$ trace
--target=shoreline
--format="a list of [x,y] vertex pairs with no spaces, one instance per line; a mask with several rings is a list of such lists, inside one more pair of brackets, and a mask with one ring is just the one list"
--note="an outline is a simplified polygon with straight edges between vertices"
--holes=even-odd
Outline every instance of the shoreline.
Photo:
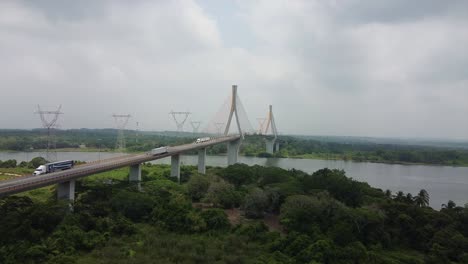
[[[386,161],[364,160],[360,160],[333,158],[329,158],[317,156],[311,156],[314,154],[306,154],[287,157],[273,157],[275,156],[267,157],[263,157],[256,155],[245,155],[239,154],[239,156],[247,157],[262,158],[281,158],[294,159],[313,160],[336,161],[340,161],[358,163],[374,163],[392,165],[422,165],[427,166],[450,167],[468,167],[468,164],[450,164],[428,163],[405,162],[397,161]],[[143,153],[145,152],[131,151],[118,151],[111,149],[105,149],[83,148],[64,148],[62,149],[56,149],[57,152],[80,152],[84,153],[91,152],[114,153],[124,153],[128,154],[137,153]],[[20,151],[4,150],[0,150],[0,153],[25,153],[44,152],[45,150],[38,149],[33,151]],[[222,154],[217,154],[213,156],[222,156]]]

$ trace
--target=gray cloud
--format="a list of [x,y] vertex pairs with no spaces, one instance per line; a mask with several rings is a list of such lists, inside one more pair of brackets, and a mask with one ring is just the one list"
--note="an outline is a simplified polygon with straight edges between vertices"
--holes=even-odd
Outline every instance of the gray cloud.
[[194,111],[194,119],[209,121],[229,94],[231,84],[238,83],[240,95],[253,125],[256,117],[265,116],[268,104],[273,103],[280,132],[287,133],[378,136],[392,136],[468,138],[468,103],[468,52],[468,18],[463,15],[468,8],[467,1],[275,1],[238,2],[229,8],[222,8],[212,1],[43,1],[0,1],[0,85],[2,93],[0,122],[4,128],[40,126],[39,119],[32,114],[36,104],[47,105],[63,104],[62,127],[113,127],[111,113],[131,113],[143,129],[174,129],[167,113],[172,109]]

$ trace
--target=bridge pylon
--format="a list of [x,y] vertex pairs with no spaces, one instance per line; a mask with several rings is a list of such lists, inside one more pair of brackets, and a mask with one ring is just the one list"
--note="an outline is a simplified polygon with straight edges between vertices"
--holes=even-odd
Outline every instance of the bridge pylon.
[[272,139],[266,139],[266,152],[272,154],[276,151],[279,151],[279,143],[275,141],[277,141],[277,136],[278,134],[276,125],[272,108],[272,105],[269,105],[269,111],[267,116],[265,129],[264,131],[264,135],[268,135],[269,128],[271,130],[271,134],[275,137]]
[[238,111],[237,102],[237,85],[232,85],[232,93],[230,111],[227,123],[225,128],[224,135],[228,135],[232,120],[233,116],[235,116],[236,120],[236,122],[239,134],[240,134],[242,139],[244,138],[241,127],[240,122]]

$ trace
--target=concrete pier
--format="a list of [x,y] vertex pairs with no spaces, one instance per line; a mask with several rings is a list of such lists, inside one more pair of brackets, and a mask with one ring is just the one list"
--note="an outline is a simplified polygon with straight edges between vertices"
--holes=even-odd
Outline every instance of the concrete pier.
[[239,138],[238,140],[232,141],[228,143],[228,148],[227,146],[228,151],[227,155],[228,161],[228,166],[237,163],[238,155],[240,147],[241,141]]
[[177,177],[179,184],[180,182],[180,155],[174,155],[172,156],[171,157],[171,177]]
[[75,180],[70,180],[70,181],[59,183],[58,182],[57,191],[57,198],[60,199],[64,199],[72,201],[74,201],[75,197]]
[[265,140],[266,144],[266,153],[273,154],[274,152],[275,140]]
[[202,174],[206,174],[206,148],[205,148],[198,150],[198,172]]
[[134,165],[130,166],[129,181],[132,182],[140,182],[141,180],[141,164],[136,164],[138,165]]

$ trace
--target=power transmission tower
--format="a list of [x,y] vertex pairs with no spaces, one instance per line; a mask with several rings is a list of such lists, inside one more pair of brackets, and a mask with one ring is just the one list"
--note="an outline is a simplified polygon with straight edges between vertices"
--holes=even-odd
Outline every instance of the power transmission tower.
[[64,114],[60,112],[61,108],[61,105],[58,106],[57,110],[53,111],[46,111],[41,109],[40,105],[37,105],[38,109],[35,113],[40,115],[41,119],[43,128],[45,128],[47,133],[46,159],[49,161],[57,161],[56,142],[54,131],[54,127],[58,126],[57,122],[60,114]]
[[[183,131],[183,127],[188,117],[191,113],[189,112],[176,112],[172,111],[168,114],[171,114],[175,122],[177,127],[177,131],[181,132]],[[177,119],[177,116],[182,116],[182,119],[180,120]]]
[[193,129],[193,133],[197,133],[199,132],[199,128],[202,122],[200,121],[191,121],[191,125]]
[[259,124],[259,128],[258,132],[261,136],[263,134],[265,122],[266,122],[267,118],[257,118],[257,120]]
[[139,122],[136,122],[135,138],[135,142],[138,143],[138,138],[139,126]]
[[217,134],[221,135],[222,134],[222,130],[225,124],[226,123],[217,122],[215,123],[214,124],[217,130]]
[[131,115],[127,114],[128,115],[123,115],[113,114],[112,117],[113,115],[118,131],[118,135],[116,145],[116,149],[121,150],[125,149],[126,148],[126,144],[125,139],[124,130],[126,126]]

